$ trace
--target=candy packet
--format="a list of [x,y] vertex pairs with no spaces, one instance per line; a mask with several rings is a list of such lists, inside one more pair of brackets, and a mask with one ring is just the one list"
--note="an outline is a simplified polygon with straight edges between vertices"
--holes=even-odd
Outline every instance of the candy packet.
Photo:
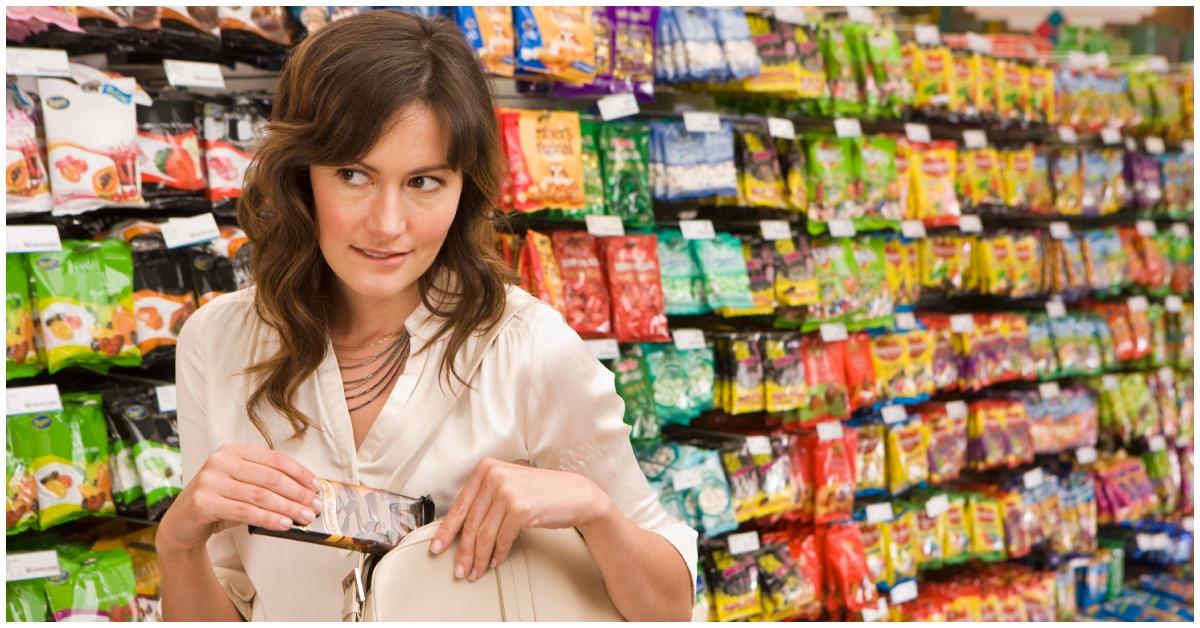
[[703,412],[712,408],[715,375],[714,356],[711,348],[687,350],[679,350],[672,344],[643,344],[642,348],[653,386],[657,415],[662,422],[686,425]]
[[818,280],[814,278],[813,262],[809,240],[802,235],[795,239],[783,239],[774,241],[775,255],[775,300],[780,306],[789,307],[811,305],[820,301],[820,288]]
[[600,246],[605,259],[606,271],[612,303],[613,329],[619,342],[667,342],[669,338],[657,253],[657,242],[654,234],[641,234],[601,239]]
[[887,488],[887,472],[885,442],[885,429],[882,424],[874,423],[865,423],[855,428],[858,445],[855,466],[857,481],[857,493],[861,495],[882,494]]
[[631,427],[630,438],[635,443],[657,441],[661,436],[661,426],[656,412],[654,392],[644,354],[640,345],[632,344],[622,348],[620,357],[612,363],[615,386],[625,405],[624,416],[625,423]]
[[21,418],[15,418],[6,422],[6,535],[14,535],[36,527],[39,521],[38,506],[38,484],[34,474],[33,453],[29,448],[29,443],[19,436],[19,431],[13,428]]
[[677,229],[664,229],[657,232],[658,242],[658,253],[662,274],[661,278],[668,315],[694,315],[711,311],[705,300],[703,277],[694,257],[689,243]]
[[30,282],[26,267],[26,256],[19,254],[6,255],[6,380],[36,375],[41,369],[36,343],[33,302],[30,296]]
[[827,223],[832,220],[847,220],[861,217],[862,211],[860,182],[855,181],[857,159],[856,140],[852,138],[838,138],[831,136],[815,136],[807,142],[807,176],[809,232],[817,236],[827,229]]
[[560,268],[554,253],[553,239],[549,236],[532,230],[527,230],[521,254],[520,273],[522,280],[521,286],[535,296],[554,307],[561,313],[565,313],[565,305],[563,299],[563,283]]
[[516,72],[548,75],[568,83],[579,84],[588,82],[595,74],[595,47],[593,26],[593,7],[554,7],[514,6],[512,10],[517,39],[516,53]]
[[497,76],[512,77],[515,69],[515,60],[513,24],[513,7],[471,6],[462,6],[453,8],[457,23],[468,41],[474,49],[488,72]]
[[750,281],[740,241],[731,234],[720,231],[713,240],[691,240],[692,250],[703,272],[705,287],[705,295],[708,305],[715,311],[722,314],[729,310],[749,309],[755,306],[750,290]]
[[810,405],[800,410],[801,421],[810,424],[828,420],[840,420],[848,417],[850,413],[844,366],[844,343],[825,343],[818,336],[810,335],[805,337],[803,346],[804,366]]
[[918,420],[910,420],[901,424],[888,427],[885,441],[888,461],[888,488],[892,495],[899,495],[913,488],[928,482],[930,472],[928,455],[929,439],[929,428]]
[[771,333],[764,335],[763,340],[765,387],[765,410],[770,413],[789,411],[809,405],[802,354],[803,338],[797,333]]
[[886,525],[885,530],[886,543],[888,550],[887,573],[887,581],[890,587],[894,587],[904,581],[917,577],[920,549],[917,528],[916,513],[912,510],[901,508],[893,520]]
[[604,337],[612,334],[609,294],[597,249],[596,239],[584,231],[555,231],[551,237],[562,280],[563,305],[568,325],[583,337]]
[[6,214],[33,213],[49,212],[52,208],[52,200],[47,169],[45,138],[41,125],[42,115],[37,94],[14,82],[7,85],[6,100],[6,134]]
[[649,154],[650,131],[647,123],[609,122],[601,124],[599,141],[604,181],[605,203],[609,212],[620,217],[625,224],[632,226],[652,226],[654,222],[652,191],[650,183]]
[[957,157],[954,143],[938,140],[927,146],[913,148],[910,163],[913,173],[913,181],[912,192],[918,216],[929,226],[954,225],[961,214],[961,210],[955,190],[955,176],[957,168]]

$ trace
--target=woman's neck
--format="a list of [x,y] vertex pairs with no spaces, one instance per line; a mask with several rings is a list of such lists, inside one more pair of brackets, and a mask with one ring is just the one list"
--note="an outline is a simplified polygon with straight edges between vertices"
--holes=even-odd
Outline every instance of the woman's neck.
[[330,333],[335,343],[352,346],[364,344],[397,331],[417,308],[421,300],[419,289],[415,284],[400,294],[384,298],[372,298],[350,293],[343,289],[339,290],[337,307],[330,325]]

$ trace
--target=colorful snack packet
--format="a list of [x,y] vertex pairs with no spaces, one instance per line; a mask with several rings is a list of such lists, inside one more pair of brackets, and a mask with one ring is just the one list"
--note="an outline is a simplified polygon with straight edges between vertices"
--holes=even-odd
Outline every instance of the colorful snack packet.
[[856,426],[858,446],[855,466],[857,479],[857,494],[864,494],[883,493],[887,488],[887,473],[885,441],[885,429],[882,424],[874,423],[869,423]]
[[640,345],[634,344],[622,347],[620,357],[611,364],[615,375],[614,384],[625,405],[624,422],[631,427],[630,438],[635,444],[656,441],[661,437],[661,427],[655,406],[654,392],[644,354]]
[[553,241],[550,236],[531,230],[527,230],[521,254],[520,273],[522,280],[522,287],[543,301],[553,306],[557,310],[565,315],[565,305],[563,299],[563,285],[560,268],[554,253]]
[[956,148],[954,142],[938,140],[927,146],[915,147],[910,162],[910,167],[913,172],[913,183],[912,192],[918,216],[929,226],[954,225],[962,212],[955,191],[955,177],[957,166]]
[[584,338],[608,336],[612,331],[609,294],[597,249],[596,240],[586,232],[557,231],[551,236],[563,283],[563,302],[567,323]]
[[809,406],[800,410],[801,419],[804,423],[810,424],[828,420],[840,420],[848,417],[850,413],[844,366],[845,346],[841,342],[825,343],[817,335],[809,335],[804,338],[803,352],[806,382],[809,393]]
[[18,431],[13,429],[20,417],[7,421],[6,426],[6,535],[13,535],[35,527],[38,522],[38,485],[34,473],[33,457],[26,440],[18,437]]
[[927,482],[929,477],[929,461],[928,457],[929,437],[928,427],[918,420],[911,420],[903,424],[890,426],[887,431],[886,442],[888,465],[888,489],[894,496]]
[[518,74],[524,72],[547,75],[571,84],[581,84],[589,82],[595,74],[595,47],[593,25],[593,7],[557,7],[513,6],[513,23],[516,28],[517,45],[516,66]]
[[670,338],[667,328],[667,322],[657,254],[657,242],[653,233],[609,238],[605,238],[599,242],[606,261],[606,271],[612,303],[613,328],[619,342],[667,342]]
[[20,254],[6,255],[6,380],[35,375],[41,370],[36,345],[33,302],[30,296],[30,283],[25,264],[25,256]]

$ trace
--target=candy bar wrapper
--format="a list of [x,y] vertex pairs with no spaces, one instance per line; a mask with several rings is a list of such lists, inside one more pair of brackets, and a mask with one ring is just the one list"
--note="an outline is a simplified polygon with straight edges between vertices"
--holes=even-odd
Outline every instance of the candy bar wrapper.
[[250,526],[251,533],[325,545],[372,554],[384,554],[398,545],[406,535],[434,519],[434,504],[430,497],[411,498],[382,490],[329,480],[321,479],[320,497],[325,507],[308,526],[295,524],[285,532]]

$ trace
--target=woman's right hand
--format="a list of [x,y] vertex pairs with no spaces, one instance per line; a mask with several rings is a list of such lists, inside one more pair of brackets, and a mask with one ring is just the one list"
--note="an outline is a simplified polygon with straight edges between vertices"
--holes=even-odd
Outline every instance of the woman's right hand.
[[295,522],[307,525],[324,506],[318,498],[319,483],[315,475],[290,457],[272,450],[227,442],[211,455],[175,500],[161,521],[155,542],[160,552],[202,550],[220,522],[251,525],[274,530],[286,530]]

